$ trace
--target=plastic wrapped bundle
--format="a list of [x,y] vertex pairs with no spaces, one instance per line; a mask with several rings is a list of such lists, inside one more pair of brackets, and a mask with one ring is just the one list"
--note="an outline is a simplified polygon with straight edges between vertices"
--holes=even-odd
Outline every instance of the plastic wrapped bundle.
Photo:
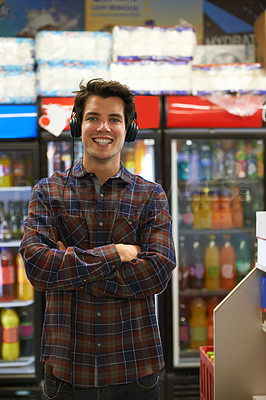
[[266,93],[266,87],[265,83],[266,76],[261,64],[257,63],[251,63],[247,64],[243,63],[237,64],[224,64],[202,65],[193,65],[192,70],[191,77],[192,95],[204,95],[216,93],[224,94],[227,93],[248,93],[261,94]]
[[73,91],[79,90],[79,84],[83,79],[85,84],[90,79],[97,77],[100,78],[109,79],[110,72],[109,69],[109,65],[100,62],[76,61],[69,61],[59,62],[52,61],[50,62],[43,62],[38,65],[37,76],[37,86],[38,94],[44,96],[73,96]]
[[115,61],[159,60],[163,61],[174,60],[191,60],[193,57],[197,43],[195,31],[193,27],[160,27],[156,26],[152,27],[140,26],[141,27],[119,26],[115,26],[112,31],[113,35],[113,45],[112,60]]
[[36,90],[36,76],[34,71],[29,71],[20,67],[9,67],[0,67],[0,103],[4,104],[13,103],[21,103],[25,104],[30,103],[35,103],[37,95]]
[[117,80],[126,85],[136,94],[151,94],[155,95],[166,94],[190,94],[191,89],[190,80],[191,63],[184,61],[176,62],[171,61],[165,62],[157,61],[121,62],[111,62],[110,69],[110,78],[113,80]]
[[108,63],[110,62],[112,49],[112,35],[107,32],[92,32],[86,31],[82,32],[76,31],[40,31],[36,36],[36,58],[37,62],[43,61],[62,60],[89,61],[100,61]]
[[20,66],[26,67],[27,70],[33,70],[35,61],[34,56],[34,39],[28,38],[13,38],[5,37],[7,38],[2,37],[0,40],[0,66],[15,66],[22,67]]

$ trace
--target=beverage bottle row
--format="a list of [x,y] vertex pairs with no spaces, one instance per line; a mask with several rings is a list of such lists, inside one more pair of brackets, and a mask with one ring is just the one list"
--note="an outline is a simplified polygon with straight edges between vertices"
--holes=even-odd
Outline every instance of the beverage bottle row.
[[234,246],[229,235],[225,235],[222,245],[219,247],[216,242],[215,236],[211,235],[208,243],[205,247],[200,243],[198,235],[195,237],[192,245],[192,249],[186,248],[185,239],[182,235],[179,242],[178,268],[179,274],[179,290],[185,290],[190,288],[195,289],[200,289],[205,288],[209,290],[225,289],[229,290],[233,289],[236,285],[250,270],[254,265],[256,260],[252,259],[248,243],[246,239],[242,236]]
[[0,250],[0,302],[11,302],[15,300],[26,301],[34,299],[34,290],[32,286],[28,280],[26,274],[24,264],[22,257],[19,253],[14,254],[10,249],[3,247]]
[[8,210],[5,210],[3,201],[0,201],[0,241],[18,240],[22,238],[24,231],[24,222],[27,215],[28,209],[28,201],[8,201]]
[[0,321],[1,323],[1,338],[0,342],[1,346],[1,358],[6,361],[12,361],[16,360],[20,357],[28,357],[34,355],[34,335],[33,314],[33,310],[30,306],[19,309],[17,309],[10,307],[1,309]]
[[191,195],[185,196],[184,202],[180,204],[181,212],[180,219],[181,227],[188,229],[226,229],[247,227],[251,227],[255,226],[256,216],[256,211],[262,210],[263,206],[259,200],[260,196],[253,196],[251,188],[243,187],[244,188],[236,187],[230,190],[226,189],[221,190],[205,187],[200,190],[193,191]]
[[224,140],[206,141],[204,140],[198,141],[187,140],[183,142],[178,150],[178,157],[177,161],[178,167],[178,180],[205,180],[230,179],[252,177],[263,177],[264,171],[263,156],[263,140],[258,140],[246,141],[240,140],[236,141]]
[[31,159],[28,153],[16,151],[17,152],[0,152],[0,187],[25,186],[31,186]]
[[209,346],[213,345],[213,310],[218,305],[221,300],[217,297],[212,297],[206,300],[200,297],[195,297],[189,303],[182,299],[179,308],[179,342],[181,350],[198,350],[200,346]]

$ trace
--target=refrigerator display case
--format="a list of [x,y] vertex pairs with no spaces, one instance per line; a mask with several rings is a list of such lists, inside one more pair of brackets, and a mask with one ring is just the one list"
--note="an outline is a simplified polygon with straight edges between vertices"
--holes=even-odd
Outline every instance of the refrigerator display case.
[[[27,398],[36,398],[40,392],[40,383],[42,379],[42,367],[39,360],[40,356],[40,340],[42,325],[43,300],[41,294],[35,291],[26,279],[24,265],[18,250],[23,234],[23,227],[33,186],[39,177],[38,163],[39,157],[39,146],[37,140],[37,107],[32,105],[0,105],[1,116],[0,121],[1,132],[0,159],[0,311],[1,315],[0,366],[0,397],[4,398],[9,394],[15,397],[16,393],[22,396],[27,386]],[[6,324],[5,314],[7,310],[13,311],[16,318],[11,325]]]
[[[256,244],[255,217],[256,211],[264,209],[265,199],[264,158],[266,130],[262,125],[263,101],[252,116],[244,118],[237,116],[203,98],[188,96],[181,97],[169,96],[165,102],[166,115],[165,144],[166,170],[171,172],[165,178],[167,192],[173,220],[173,233],[178,263],[173,273],[172,284],[166,294],[167,358],[168,371],[172,380],[172,391],[177,390],[175,383],[175,375],[184,374],[190,376],[194,392],[198,390],[199,347],[213,345],[213,310],[248,273],[254,267],[256,260]],[[193,374],[197,379],[192,379]]]

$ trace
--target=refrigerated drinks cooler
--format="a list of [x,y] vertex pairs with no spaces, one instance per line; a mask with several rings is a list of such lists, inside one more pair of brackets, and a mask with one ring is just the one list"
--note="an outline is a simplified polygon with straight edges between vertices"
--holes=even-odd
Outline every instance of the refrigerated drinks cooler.
[[[39,147],[37,141],[37,107],[33,105],[0,105],[0,112],[1,116],[0,121],[0,311],[1,315],[0,366],[0,397],[5,398],[8,393],[13,396],[27,394],[28,398],[35,398],[40,391],[40,383],[42,379],[42,368],[39,361],[40,355],[40,340],[42,321],[42,297],[40,293],[35,292],[26,279],[24,265],[18,251],[23,232],[23,226],[33,185],[39,179]],[[14,325],[6,325],[5,313],[7,309],[11,309],[13,314],[16,315]]]
[[164,131],[166,171],[171,171],[166,177],[166,187],[173,219],[173,229],[178,265],[173,274],[171,287],[166,298],[168,339],[167,346],[168,370],[172,373],[187,370],[196,371],[199,366],[199,346],[213,345],[213,310],[222,300],[245,276],[255,265],[256,255],[255,212],[264,209],[265,199],[264,158],[266,129],[262,125],[263,100],[252,115],[243,117],[229,112],[208,99],[191,96],[168,96],[165,101],[166,127]]
[[[161,98],[158,96],[136,96],[135,102],[138,119],[139,132],[137,136],[137,140],[133,143],[125,143],[124,147],[122,151],[121,158],[127,168],[132,172],[140,175],[149,180],[161,183],[162,172],[161,163]],[[62,171],[71,166],[73,145],[69,129],[69,119],[74,102],[74,98],[45,97],[40,99],[40,108],[42,112],[41,118],[49,113],[49,109],[55,105],[67,111],[69,115],[66,119],[66,123],[61,134],[57,136],[50,132],[53,130],[49,128],[41,130],[42,176],[49,176],[56,171]],[[75,139],[74,144],[74,160],[75,162],[82,157],[82,148],[81,139]]]

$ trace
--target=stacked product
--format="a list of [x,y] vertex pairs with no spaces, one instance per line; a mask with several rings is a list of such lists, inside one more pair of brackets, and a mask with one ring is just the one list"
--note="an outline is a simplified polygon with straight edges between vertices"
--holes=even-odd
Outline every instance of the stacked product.
[[111,79],[118,80],[127,85],[137,94],[190,94],[191,88],[190,80],[191,76],[191,63],[196,45],[196,37],[195,30],[191,27],[143,27],[115,26],[113,29],[113,45],[112,62],[110,68],[110,73]]
[[192,77],[191,82],[193,95],[199,95],[214,94],[218,93],[222,94],[226,93],[251,94],[266,94],[266,74],[260,63],[229,63],[227,64],[209,64],[193,65],[192,70]]
[[34,58],[34,40],[30,38],[0,38],[0,103],[34,103],[36,100],[36,82],[34,68],[35,61]]
[[100,78],[109,79],[111,53],[112,49],[112,37],[110,33],[104,32],[97,32],[47,31],[41,31],[36,36],[37,85],[38,94],[45,96],[73,96],[73,91],[78,90],[79,84],[83,79],[85,84],[90,79],[95,78]]

